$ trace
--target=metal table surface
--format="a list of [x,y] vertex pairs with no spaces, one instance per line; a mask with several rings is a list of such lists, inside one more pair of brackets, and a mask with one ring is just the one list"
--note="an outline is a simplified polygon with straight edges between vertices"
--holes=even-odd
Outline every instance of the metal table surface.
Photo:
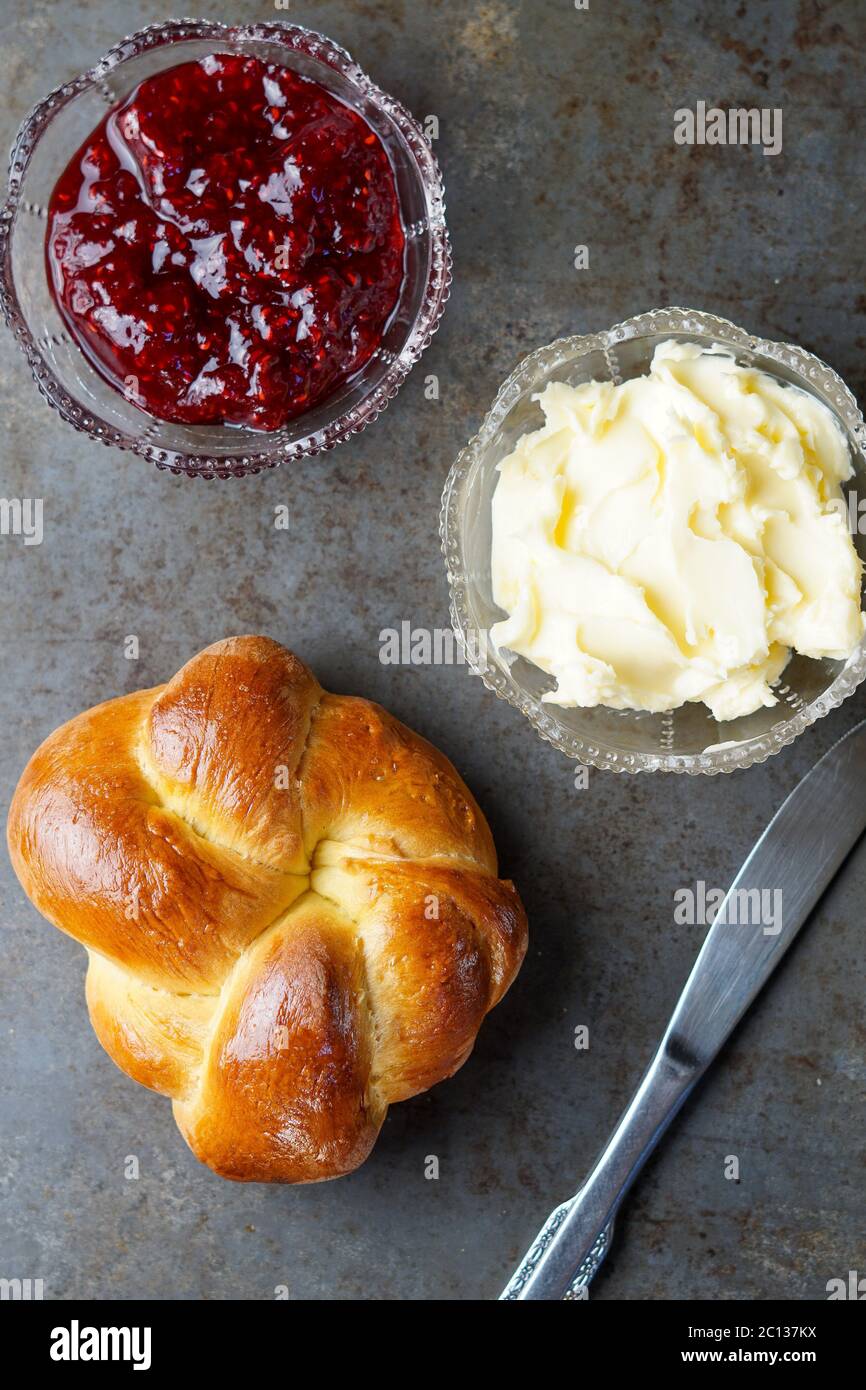
[[[862,72],[866,8],[856,0],[713,4],[596,0],[582,13],[568,0],[293,0],[289,15],[266,4],[213,2],[209,17],[247,22],[287,17],[330,33],[419,117],[436,114],[455,253],[454,294],[432,348],[379,423],[331,455],[239,482],[180,480],[74,434],[40,400],[9,334],[0,337],[1,494],[44,498],[44,543],[3,535],[0,801],[4,808],[28,755],[53,727],[95,701],[164,680],[200,647],[229,634],[261,630],[296,648],[328,687],[377,699],[448,752],[480,800],[530,913],[531,947],[516,986],[483,1026],[473,1058],[454,1079],[392,1110],[371,1159],[351,1178],[298,1189],[225,1183],[197,1164],[176,1132],[167,1102],[127,1080],[103,1053],[86,1020],[83,950],[42,922],[0,860],[0,1277],[43,1277],[46,1297],[264,1299],[284,1284],[295,1299],[492,1299],[550,1208],[575,1188],[635,1084],[697,950],[703,929],[674,924],[674,890],[699,880],[725,887],[775,807],[810,764],[866,710],[860,694],[767,764],[717,779],[591,773],[587,789],[574,789],[572,765],[460,666],[392,667],[378,660],[382,628],[447,626],[446,583],[437,535],[440,490],[449,465],[521,355],[560,334],[604,328],[627,314],[673,302],[718,312],[763,335],[799,341],[832,364],[862,399],[866,389],[862,151],[866,133]],[[853,857],[798,944],[650,1165],[626,1208],[612,1253],[591,1294],[597,1299],[825,1299],[827,1280],[864,1267],[864,1101],[863,936],[866,857]],[[127,32],[170,15],[157,4],[96,0],[74,7],[8,0],[3,11],[0,134],[7,145],[29,106]],[[784,109],[784,152],[674,145],[673,111],[697,102]],[[277,505],[290,506],[289,532],[273,527]],[[124,637],[139,635],[140,659],[125,659]],[[589,246],[589,269],[574,269],[575,245]],[[589,1050],[574,1048],[577,1025],[589,1026]],[[439,376],[440,399],[425,398],[427,374]],[[726,1156],[740,1158],[739,1181],[725,1178]],[[426,1156],[439,1157],[439,1180],[425,1179]],[[127,1156],[138,1156],[139,1179],[124,1177]]]

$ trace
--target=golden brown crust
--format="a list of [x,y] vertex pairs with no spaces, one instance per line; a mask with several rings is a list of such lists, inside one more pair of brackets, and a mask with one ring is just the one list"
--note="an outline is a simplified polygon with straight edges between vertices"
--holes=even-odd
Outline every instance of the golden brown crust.
[[175,1116],[187,1142],[199,1158],[223,1176],[241,1180],[309,1182],[346,1174],[364,1161],[373,1146],[387,1106],[370,1088],[371,1041],[366,1007],[363,952],[357,937],[337,910],[311,893],[286,917],[264,934],[244,958],[213,1036],[201,1084],[193,1101],[175,1104]]
[[249,858],[285,872],[307,873],[296,776],[314,712],[323,692],[309,670],[294,655],[267,638],[233,638],[205,650],[163,687],[151,705],[144,747],[148,772],[166,802],[175,806],[192,825],[201,824],[209,837]]
[[308,856],[322,839],[345,841],[382,853],[411,858],[439,856],[468,861],[488,873],[496,873],[496,857],[489,828],[473,798],[449,761],[433,746],[374,703],[360,698],[324,695],[314,714],[303,762],[300,795]]
[[103,957],[91,953],[86,980],[86,997],[92,1025],[102,1045],[119,1067],[141,1084],[170,1097],[184,1096],[193,1084],[203,1063],[204,1051],[215,1006],[212,995],[180,994],[157,988]]
[[495,851],[485,819],[452,766],[436,749],[369,701],[325,694],[302,662],[269,638],[245,637],[217,643],[194,658],[165,686],[114,700],[78,716],[49,737],[31,758],[13,798],[7,829],[11,859],[24,888],[43,915],[90,950],[87,996],[93,1027],[111,1057],[133,1078],[173,1098],[177,1122],[197,1156],[223,1175],[242,1180],[305,1182],[346,1174],[368,1155],[390,1103],[415,1094],[454,1072],[468,1057],[483,1016],[509,988],[526,950],[526,920],[514,887],[497,879]]

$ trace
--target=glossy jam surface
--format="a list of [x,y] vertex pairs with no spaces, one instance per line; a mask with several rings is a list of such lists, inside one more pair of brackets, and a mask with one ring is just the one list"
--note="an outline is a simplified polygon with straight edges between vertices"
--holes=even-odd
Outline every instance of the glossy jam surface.
[[396,305],[404,273],[404,237],[393,173],[383,145],[365,121],[314,82],[249,56],[218,54],[169,69],[145,81],[101,123],[64,171],[51,198],[47,238],[48,269],[58,306],[75,339],[110,382],[158,418],[192,424],[235,424],[270,431],[308,410],[357,372],[377,349]]

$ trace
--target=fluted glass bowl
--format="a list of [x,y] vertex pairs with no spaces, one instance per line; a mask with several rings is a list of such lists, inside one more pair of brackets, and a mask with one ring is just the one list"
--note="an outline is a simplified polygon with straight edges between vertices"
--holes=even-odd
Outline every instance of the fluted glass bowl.
[[[0,303],[42,394],[66,421],[96,440],[135,452],[164,469],[206,478],[240,476],[333,447],[372,422],[388,403],[435,333],[450,289],[451,265],[441,177],[429,144],[417,123],[401,104],[381,91],[342,48],[309,29],[278,23],[231,27],[207,21],[173,20],[143,29],[115,46],[90,70],[49,94],[24,121],[12,150],[7,199],[0,217]],[[73,154],[112,106],[127,96],[143,79],[177,64],[218,51],[249,54],[307,75],[362,115],[383,142],[393,167],[406,235],[406,272],[399,301],[379,349],[360,372],[319,405],[272,433],[231,426],[190,426],[158,420],[108,384],[68,334],[49,289],[45,263],[46,211],[55,183]]]
[[[656,771],[716,774],[762,762],[847,698],[866,675],[866,639],[845,662],[792,657],[776,687],[779,704],[731,721],[717,722],[703,704],[691,703],[667,714],[597,708],[562,709],[540,701],[543,693],[554,688],[554,680],[523,657],[500,653],[488,639],[489,628],[506,615],[493,602],[491,578],[491,502],[498,478],[497,464],[512,451],[520,436],[543,425],[542,411],[534,398],[551,379],[577,385],[594,379],[618,381],[645,374],[658,344],[671,338],[704,346],[718,343],[732,350],[738,363],[760,369],[817,397],[833,411],[847,438],[855,471],[848,488],[866,497],[866,424],[853,396],[836,373],[801,347],[761,340],[723,319],[697,311],[672,308],[635,316],[603,333],[561,339],[529,355],[504,383],[479,432],[458,457],[449,474],[443,494],[441,532],[450,588],[452,625],[469,664],[490,690],[519,709],[544,739],[582,764],[621,772]],[[866,560],[866,537],[858,533],[853,537],[861,558]]]

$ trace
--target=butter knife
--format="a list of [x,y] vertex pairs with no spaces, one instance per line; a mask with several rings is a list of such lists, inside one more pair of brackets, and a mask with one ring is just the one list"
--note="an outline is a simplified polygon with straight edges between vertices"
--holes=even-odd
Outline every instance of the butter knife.
[[[718,909],[656,1053],[624,1114],[580,1190],[551,1213],[499,1300],[582,1300],[609,1247],[619,1206],[649,1156],[690,1093],[772,973],[866,827],[866,724],[864,720],[834,745],[791,792],[750,853]],[[742,896],[764,890],[781,894],[781,923],[741,925],[742,906],[759,900]]]

